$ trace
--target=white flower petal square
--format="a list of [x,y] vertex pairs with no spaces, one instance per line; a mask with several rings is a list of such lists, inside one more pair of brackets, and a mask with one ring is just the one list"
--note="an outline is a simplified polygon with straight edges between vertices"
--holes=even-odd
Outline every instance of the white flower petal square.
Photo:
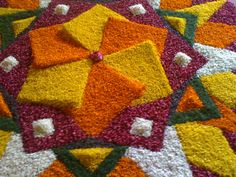
[[15,67],[19,64],[19,62],[16,58],[12,56],[9,56],[6,58],[1,62],[0,61],[0,66],[4,71],[8,73],[9,72]]
[[190,62],[191,62],[192,58],[185,54],[186,53],[179,52],[175,55],[174,59],[174,63],[182,67],[187,67]]
[[143,137],[147,137],[151,136],[152,130],[153,122],[152,120],[148,120],[143,118],[136,117],[131,127],[130,133],[134,135],[143,136]]
[[52,118],[44,118],[46,119],[41,119],[34,121],[33,120],[32,126],[33,124],[34,136],[37,137],[43,137],[48,136],[53,134],[55,130],[54,127]]
[[39,0],[39,6],[42,8],[47,8],[51,2],[51,0]]
[[137,5],[130,6],[129,9],[130,10],[132,14],[136,16],[137,15],[145,14],[146,13],[146,9],[144,8],[142,4],[135,4]]
[[62,4],[58,4],[55,8],[54,10],[55,14],[60,15],[66,15],[68,12],[70,8],[70,6],[68,5]]

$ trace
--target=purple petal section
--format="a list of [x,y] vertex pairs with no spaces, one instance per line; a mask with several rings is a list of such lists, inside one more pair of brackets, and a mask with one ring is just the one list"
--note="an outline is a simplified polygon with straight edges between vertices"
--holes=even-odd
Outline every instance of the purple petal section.
[[209,2],[215,1],[217,0],[192,0],[192,4],[195,5],[201,4]]
[[226,48],[226,49],[236,52],[236,41],[232,42],[234,43],[230,43],[232,44]]
[[[134,107],[130,107],[125,110],[118,116],[114,120],[107,129],[102,132],[98,138],[106,141],[111,143],[115,143],[121,145],[126,145],[138,147],[143,147],[155,151],[159,151],[163,146],[164,131],[166,126],[168,116],[170,107],[170,97],[163,99],[159,100],[149,103]],[[150,137],[143,137],[130,134],[131,125],[136,117],[147,119],[153,121],[152,133]]]
[[232,3],[236,6],[236,1],[234,0],[227,0]]
[[7,7],[8,5],[9,4],[5,1],[7,0],[0,0],[0,7]]
[[31,49],[29,39],[27,35],[23,35],[25,36],[21,36],[18,40],[13,43],[5,50],[1,53],[0,54],[0,62],[6,58],[6,57],[11,56],[15,57],[19,62],[19,64],[15,67],[11,71],[7,73],[3,71],[1,67],[0,70],[0,82],[8,91],[8,92],[16,98],[26,78],[28,72],[28,68],[31,63],[31,54],[32,56]]
[[231,147],[234,151],[236,154],[236,132],[231,132],[224,130],[223,134],[224,132],[224,135],[228,141]]
[[[191,46],[185,41],[180,38],[176,34],[169,32],[167,39],[165,45],[166,43],[165,49],[161,57],[162,61],[162,65],[163,65],[171,86],[173,90],[175,90],[179,89],[182,84],[187,80],[188,80],[193,76],[196,71],[206,63],[206,59],[197,52],[193,50]],[[192,59],[191,63],[185,68],[182,67],[174,63],[173,60],[175,56],[178,52],[182,52],[191,57]]]
[[[80,140],[86,137],[84,133],[82,131],[74,122],[73,118],[67,115],[56,109],[43,106],[34,105],[30,104],[20,104],[18,108],[19,116],[20,117],[19,121],[21,129],[21,133],[24,145],[24,147],[25,151],[30,152],[30,153],[42,150],[60,146],[73,142],[77,140]],[[36,120],[42,119],[45,118],[52,118],[53,120],[54,127],[55,131],[53,135],[48,136],[40,138],[36,137],[34,137],[34,133],[33,129],[32,122]]]
[[229,2],[226,3],[211,17],[209,21],[212,22],[218,22],[227,24],[232,25],[236,25],[236,7],[233,3]]
[[193,176],[196,177],[220,177],[220,176],[210,171],[196,166],[192,164],[190,164],[190,167],[193,173]]

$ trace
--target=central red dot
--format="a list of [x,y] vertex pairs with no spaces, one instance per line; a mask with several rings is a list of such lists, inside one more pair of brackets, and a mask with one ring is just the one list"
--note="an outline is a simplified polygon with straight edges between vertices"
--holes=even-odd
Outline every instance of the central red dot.
[[101,52],[97,51],[94,52],[92,52],[89,57],[89,58],[95,62],[98,62],[103,60],[103,54]]

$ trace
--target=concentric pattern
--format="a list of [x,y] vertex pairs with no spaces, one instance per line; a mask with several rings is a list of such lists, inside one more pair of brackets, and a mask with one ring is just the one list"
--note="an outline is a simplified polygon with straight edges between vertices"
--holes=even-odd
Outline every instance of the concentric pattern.
[[99,177],[105,176],[112,177],[165,177],[236,176],[236,75],[236,7],[233,2],[224,0],[133,0],[105,1],[88,0],[27,0],[23,2],[15,0],[0,0],[0,153],[0,177],[29,177],[33,176],[48,177],[58,176]]

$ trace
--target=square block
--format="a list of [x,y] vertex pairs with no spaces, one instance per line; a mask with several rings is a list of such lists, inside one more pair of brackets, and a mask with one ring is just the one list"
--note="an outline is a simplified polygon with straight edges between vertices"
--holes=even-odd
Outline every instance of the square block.
[[146,9],[144,8],[142,4],[135,4],[137,5],[130,6],[129,9],[130,10],[132,14],[136,16],[137,15],[145,14],[146,13]]
[[180,66],[183,67],[187,67],[190,62],[191,62],[192,58],[185,54],[186,53],[179,52],[175,55],[174,59],[174,63],[175,63]]
[[39,4],[40,8],[47,8],[51,2],[51,0],[39,0]]
[[66,15],[68,12],[70,8],[70,6],[68,5],[63,4],[59,4],[55,7],[54,12],[55,14],[60,15]]
[[13,69],[13,67],[17,66],[19,63],[19,62],[15,57],[11,56],[10,56],[6,58],[0,63],[0,66],[4,71],[8,73],[9,72]]
[[53,134],[55,130],[54,127],[52,118],[44,118],[46,119],[41,119],[37,120],[32,123],[34,132],[34,136],[37,137],[43,137],[48,136]]
[[131,127],[130,133],[134,135],[142,136],[147,137],[151,136],[152,130],[153,122],[152,120],[148,120],[143,118],[136,117]]

